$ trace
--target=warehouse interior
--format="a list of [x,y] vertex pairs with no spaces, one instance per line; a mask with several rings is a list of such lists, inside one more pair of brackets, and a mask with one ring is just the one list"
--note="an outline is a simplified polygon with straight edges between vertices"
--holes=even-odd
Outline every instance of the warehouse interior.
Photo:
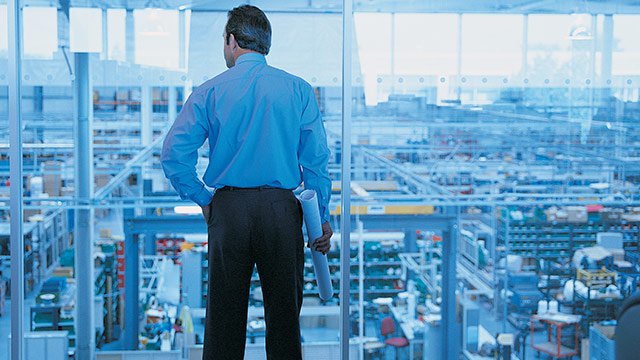
[[[335,297],[320,301],[309,249],[305,249],[305,296],[300,318],[304,359],[635,359],[629,339],[640,327],[640,247],[640,2],[628,0],[483,0],[473,1],[329,0],[252,0],[270,19],[274,34],[267,62],[311,83],[323,116],[330,151],[332,250],[327,254]],[[192,90],[226,69],[221,46],[227,11],[247,1],[153,0],[90,1],[0,0],[0,358],[62,360],[201,359],[207,286],[207,228],[198,205],[180,199],[163,173],[159,158],[164,137]],[[265,359],[265,323],[259,275],[252,277],[245,359]],[[208,163],[207,143],[197,163],[201,175]]]

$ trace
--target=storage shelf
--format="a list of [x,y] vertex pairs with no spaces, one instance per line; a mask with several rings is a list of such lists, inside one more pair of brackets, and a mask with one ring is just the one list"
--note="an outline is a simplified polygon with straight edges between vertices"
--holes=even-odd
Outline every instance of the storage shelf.
[[504,245],[508,238],[509,244],[508,253],[519,255],[529,258],[556,259],[567,259],[578,249],[596,244],[597,233],[610,231],[624,233],[623,243],[626,250],[637,249],[640,236],[637,226],[633,228],[624,228],[615,223],[604,221],[591,221],[584,223],[554,223],[543,221],[518,221],[499,219],[497,238],[499,245]]

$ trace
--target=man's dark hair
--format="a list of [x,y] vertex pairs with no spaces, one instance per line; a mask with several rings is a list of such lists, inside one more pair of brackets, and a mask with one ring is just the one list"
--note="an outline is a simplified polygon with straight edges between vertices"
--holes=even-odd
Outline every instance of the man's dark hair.
[[229,44],[230,35],[233,34],[239,46],[244,49],[256,51],[264,55],[268,55],[271,44],[271,26],[269,21],[263,11],[254,6],[248,5],[244,5],[235,8],[228,12],[228,20],[225,28],[226,36],[225,41]]

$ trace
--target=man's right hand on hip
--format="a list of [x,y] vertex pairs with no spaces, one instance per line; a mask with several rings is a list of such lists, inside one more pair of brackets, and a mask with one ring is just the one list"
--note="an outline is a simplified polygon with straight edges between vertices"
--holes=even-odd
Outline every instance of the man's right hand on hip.
[[208,222],[210,217],[211,205],[210,203],[206,205],[202,207],[201,206],[203,217],[204,215],[205,222],[209,223]]

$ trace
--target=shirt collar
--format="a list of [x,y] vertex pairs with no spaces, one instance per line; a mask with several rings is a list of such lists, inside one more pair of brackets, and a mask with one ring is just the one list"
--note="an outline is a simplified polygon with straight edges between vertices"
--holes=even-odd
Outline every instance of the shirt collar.
[[253,53],[247,53],[240,56],[236,59],[236,65],[241,63],[250,61],[257,62],[266,62],[265,56],[261,54],[251,52]]

